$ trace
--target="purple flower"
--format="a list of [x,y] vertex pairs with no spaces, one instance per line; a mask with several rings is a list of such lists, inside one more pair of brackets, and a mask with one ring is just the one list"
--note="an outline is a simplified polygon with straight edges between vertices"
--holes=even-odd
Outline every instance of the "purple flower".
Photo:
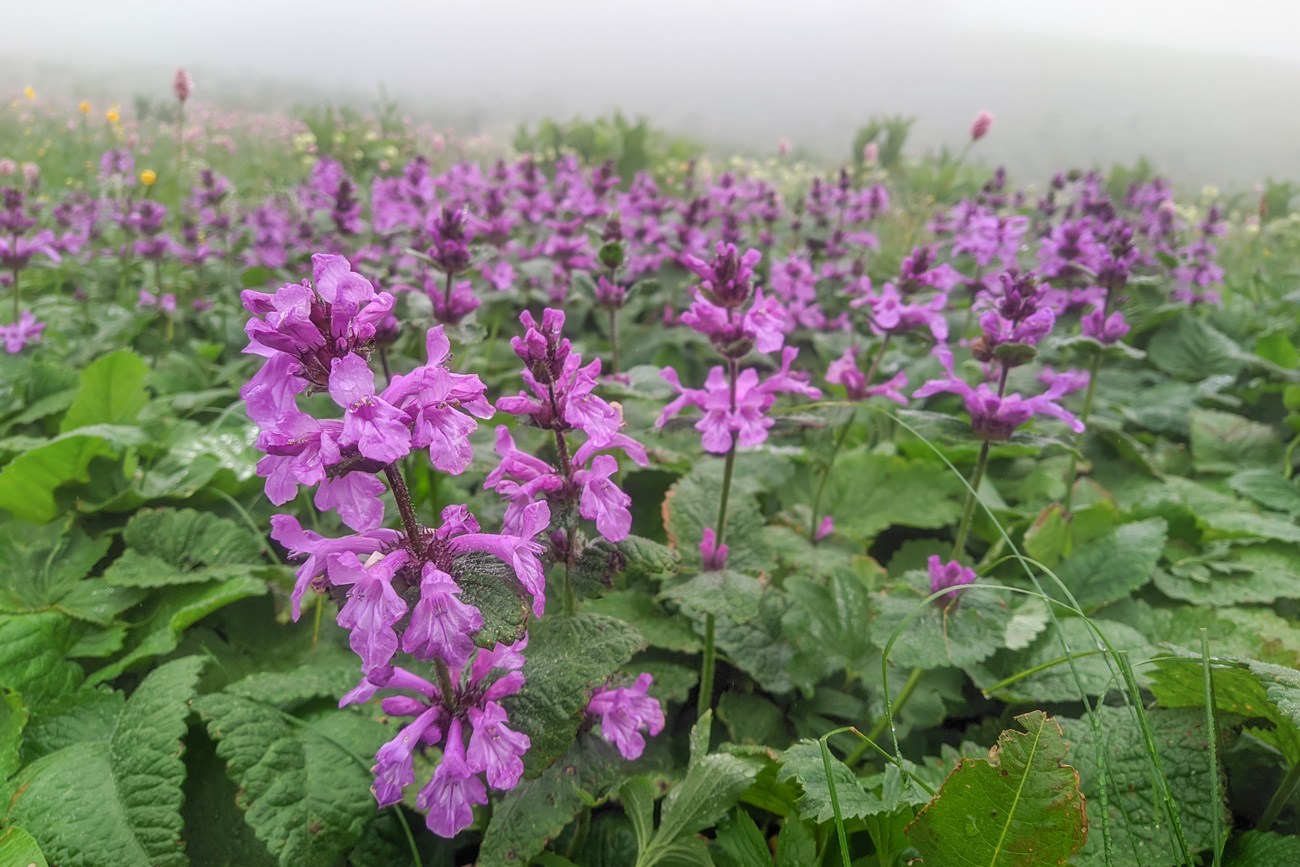
[[288,548],[291,557],[306,555],[307,559],[297,571],[295,586],[291,596],[293,620],[299,619],[301,599],[307,588],[321,576],[335,556],[347,552],[357,555],[369,555],[399,541],[403,535],[398,530],[378,529],[336,539],[330,539],[302,528],[297,519],[289,515],[276,515],[271,518],[272,529],[271,538]]
[[1081,322],[1083,334],[1096,340],[1105,345],[1113,345],[1124,337],[1130,329],[1121,311],[1116,311],[1107,316],[1103,306],[1097,306],[1083,316]]
[[775,423],[765,415],[775,401],[778,393],[797,393],[816,399],[822,392],[790,373],[790,366],[799,351],[789,346],[783,352],[781,369],[761,381],[755,368],[747,368],[737,376],[734,399],[723,367],[714,367],[708,375],[704,390],[682,387],[675,369],[665,367],[660,375],[679,391],[679,396],[666,406],[654,425],[660,429],[670,417],[690,405],[698,406],[704,413],[694,426],[702,435],[702,448],[711,453],[724,454],[732,448],[734,436],[736,445],[743,447],[758,445],[767,439],[767,430]]
[[587,715],[600,718],[601,736],[608,742],[616,746],[623,758],[630,761],[640,757],[645,747],[645,739],[640,732],[645,729],[651,737],[659,734],[664,726],[664,714],[659,701],[646,695],[653,678],[649,673],[641,673],[633,686],[614,689],[602,688],[595,690],[587,709]]
[[375,394],[373,373],[364,359],[354,353],[341,358],[333,358],[329,384],[329,394],[336,404],[345,409],[344,425],[338,441],[341,446],[356,445],[363,456],[384,463],[391,463],[405,456],[410,450],[412,439],[407,423],[406,414]]
[[382,746],[375,755],[376,763],[372,769],[375,779],[371,787],[380,808],[399,803],[402,799],[402,789],[415,781],[413,762],[413,752],[430,728],[436,724],[439,709],[431,708],[422,713],[411,723],[401,729],[396,738]]
[[[550,525],[550,510],[547,503],[540,502],[524,507],[517,533],[506,535],[481,534],[477,532],[478,527],[476,522],[470,527],[458,528],[448,535],[447,550],[453,556],[472,551],[486,552],[511,565],[519,581],[533,597],[533,611],[536,617],[543,616],[545,605],[545,576],[538,556],[545,548],[534,539]],[[444,510],[444,521],[448,521],[448,510]],[[449,509],[464,509],[464,507],[449,507]]]
[[431,831],[445,838],[452,838],[473,823],[473,806],[488,804],[486,788],[475,772],[465,761],[465,750],[462,737],[461,721],[457,718],[450,721],[442,759],[431,780],[417,795],[417,806],[427,811],[426,824]]
[[922,327],[927,328],[938,342],[947,341],[949,334],[948,322],[942,314],[948,303],[948,294],[941,292],[928,302],[921,304],[903,303],[894,283],[885,283],[878,294],[872,293],[867,279],[867,292],[849,302],[851,307],[871,306],[869,323],[873,332],[879,335],[904,333]]
[[506,726],[506,714],[503,708],[494,701],[487,701],[482,710],[473,706],[467,710],[473,728],[467,754],[468,766],[478,772],[484,772],[489,785],[497,789],[508,790],[518,784],[523,772],[522,755],[531,747],[529,736],[514,731]]
[[972,123],[970,133],[972,141],[977,141],[984,137],[988,133],[992,126],[994,119],[993,114],[986,110],[981,110],[977,114]]
[[393,628],[407,612],[408,607],[392,586],[392,578],[400,567],[406,564],[409,554],[398,548],[370,566],[363,565],[355,553],[348,552],[330,556],[329,581],[336,586],[352,585],[347,600],[337,617],[338,624],[350,630],[349,643],[353,650],[362,658],[362,672],[374,682],[383,682],[399,642]]
[[855,348],[845,349],[843,355],[829,364],[825,378],[828,383],[844,386],[849,400],[860,401],[876,396],[882,396],[906,407],[908,400],[901,390],[907,387],[908,381],[906,373],[901,371],[885,382],[878,385],[868,387],[865,374],[857,367]]
[[181,103],[186,102],[192,94],[194,89],[194,83],[191,74],[186,70],[182,68],[176,71],[172,84],[173,92]]
[[470,635],[482,628],[483,620],[478,608],[460,601],[457,597],[462,592],[451,576],[437,568],[434,563],[427,562],[423,564],[419,600],[412,611],[410,623],[402,639],[402,650],[424,660],[439,658],[455,668],[463,666],[475,649]]
[[[938,555],[931,555],[927,562],[931,585],[931,594],[951,588],[969,585],[977,579],[977,574],[971,569],[963,566],[956,560],[944,563]],[[955,590],[941,597],[936,601],[946,604],[958,598],[960,594]]]
[[593,458],[590,470],[579,470],[574,473],[574,481],[582,490],[578,511],[582,517],[595,521],[600,534],[613,543],[625,539],[630,531],[632,519],[630,511],[631,497],[618,488],[610,478],[618,469],[617,459],[608,455],[599,455]]
[[819,542],[835,532],[834,522],[832,516],[826,515],[820,523],[814,535],[814,541]]
[[936,353],[948,374],[948,378],[928,381],[913,393],[913,398],[924,398],[940,392],[948,392],[961,396],[971,417],[972,431],[980,438],[991,440],[1006,440],[1022,424],[1034,415],[1047,415],[1067,422],[1076,433],[1082,433],[1084,425],[1055,401],[1066,392],[1067,380],[1059,380],[1044,394],[1028,398],[1015,394],[1000,396],[985,382],[974,388],[957,377],[953,369],[953,358],[950,350],[941,347]]
[[703,531],[702,540],[699,545],[699,550],[702,560],[702,567],[705,572],[721,571],[725,568],[729,553],[729,548],[726,544],[718,545],[715,530],[707,526]]
[[23,311],[16,322],[6,325],[0,325],[0,337],[7,352],[13,354],[20,352],[28,343],[38,341],[45,327],[45,323],[37,321],[31,311]]
[[20,235],[0,235],[0,267],[12,271],[20,271],[28,266],[33,256],[39,253],[57,263],[63,261],[55,246],[53,233],[48,230],[41,230],[30,238]]

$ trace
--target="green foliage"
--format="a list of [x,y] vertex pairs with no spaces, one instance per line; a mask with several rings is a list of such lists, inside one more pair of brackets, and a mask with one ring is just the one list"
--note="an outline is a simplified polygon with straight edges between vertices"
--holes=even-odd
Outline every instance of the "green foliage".
[[922,810],[907,831],[908,838],[920,853],[923,863],[1000,867],[1029,863],[1062,864],[1081,848],[1089,835],[1078,771],[1063,762],[1069,750],[1058,722],[1037,711],[1016,718],[1025,731],[1004,731],[987,760],[965,759],[949,776],[936,798]]

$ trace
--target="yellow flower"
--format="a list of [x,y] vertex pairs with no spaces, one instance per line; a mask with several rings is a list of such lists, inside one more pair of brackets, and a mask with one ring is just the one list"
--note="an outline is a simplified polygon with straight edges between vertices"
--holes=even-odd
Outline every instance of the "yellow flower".
[[120,116],[119,112],[116,108],[106,111],[106,117],[109,123],[116,124],[119,122]]
[[91,102],[84,100],[79,103],[79,108],[82,114],[87,114],[91,111]]
[[36,95],[34,89],[30,86],[26,87],[24,92],[27,98],[31,101],[35,101]]
[[141,172],[139,176],[140,182],[146,186],[152,186],[157,180],[157,175],[155,171],[147,169]]

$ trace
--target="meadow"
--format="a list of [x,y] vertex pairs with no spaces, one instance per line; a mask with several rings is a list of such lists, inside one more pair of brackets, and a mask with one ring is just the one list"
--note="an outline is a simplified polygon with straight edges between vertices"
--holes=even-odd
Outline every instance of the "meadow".
[[0,107],[0,756],[0,865],[306,867],[424,865],[851,867],[1063,865],[1265,867],[1300,864],[1300,486],[1300,220],[1284,182],[1241,195],[1177,191],[1146,164],[1019,179],[977,161],[996,119],[980,111],[940,155],[910,155],[905,118],[879,118],[863,128],[840,166],[807,161],[785,141],[764,158],[720,158],[640,120],[549,121],[504,143],[414,124],[396,105],[255,115],[197,102],[189,75],[178,71],[171,94],[112,106],[47,101],[31,87]]

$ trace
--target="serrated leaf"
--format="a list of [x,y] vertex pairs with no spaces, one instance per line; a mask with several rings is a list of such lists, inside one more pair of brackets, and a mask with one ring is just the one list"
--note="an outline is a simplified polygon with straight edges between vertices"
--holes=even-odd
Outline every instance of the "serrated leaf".
[[[1111,787],[1109,793],[1112,867],[1176,867],[1183,863],[1167,817],[1157,795],[1145,742],[1130,707],[1099,707],[1107,771]],[[1205,714],[1201,709],[1170,710],[1159,708],[1146,712],[1155,745],[1187,839],[1193,854],[1213,846],[1213,810],[1222,812],[1225,826],[1230,824],[1223,803],[1213,803]],[[1071,751],[1071,762],[1083,777],[1083,792],[1091,804],[1100,804],[1096,747],[1092,722],[1085,720],[1061,720]],[[1087,843],[1071,863],[1083,867],[1100,867],[1106,862],[1099,818]]]
[[[691,474],[680,479],[671,487],[663,503],[665,526],[670,542],[676,549],[684,564],[698,572],[701,564],[699,548],[704,528],[716,528],[721,482],[698,469]],[[733,570],[743,572],[758,572],[769,567],[771,558],[763,533],[764,520],[753,496],[733,488],[728,505],[725,539],[731,550],[727,566]]]
[[[800,814],[818,823],[829,822],[834,816],[823,756],[819,741],[805,739],[784,751],[780,756],[781,767],[777,778],[779,783],[793,779],[799,783],[804,793],[798,804]],[[847,765],[832,756],[831,765],[841,817],[845,819],[861,818],[886,809],[880,800],[867,792]]]
[[572,617],[544,618],[531,627],[524,671],[525,684],[521,691],[503,700],[513,727],[529,736],[533,745],[524,756],[525,774],[534,778],[569,750],[582,719],[591,689],[601,684],[645,644],[634,628],[616,619],[588,613],[581,613]]
[[456,558],[453,571],[456,582],[462,588],[461,601],[478,609],[484,624],[472,637],[478,647],[491,650],[499,643],[512,644],[522,639],[525,633],[525,625],[530,609],[513,570],[507,565],[492,555],[479,552],[473,552]]
[[95,361],[81,371],[79,388],[72,404],[61,423],[61,431],[66,433],[89,425],[102,424],[130,424],[149,400],[144,388],[144,379],[149,370],[143,359],[130,350],[123,349]]
[[[1167,523],[1159,517],[1121,525],[1110,533],[1083,546],[1058,566],[1055,572],[1083,609],[1090,610],[1107,603],[1122,599],[1148,582],[1160,557],[1167,536]],[[1059,598],[1065,596],[1054,582],[1047,582],[1048,592]]]
[[670,791],[664,800],[659,826],[651,843],[650,850],[665,849],[714,824],[734,806],[759,771],[759,762],[732,755],[714,753],[700,758],[692,763],[685,778]]
[[763,587],[758,579],[730,569],[701,573],[664,591],[660,598],[672,599],[697,611],[724,615],[736,623],[746,623],[759,615]]
[[816,838],[814,833],[797,812],[787,817],[778,834],[775,867],[801,867],[814,861],[816,854]]
[[947,606],[923,602],[922,590],[911,587],[896,587],[873,598],[872,607],[874,618],[870,626],[870,638],[883,652],[893,636],[897,636],[888,652],[891,663],[910,667],[937,668],[952,665],[961,666],[981,662],[1003,646],[1005,631],[1013,616],[1006,594],[980,587],[962,592],[957,605]]
[[0,832],[0,864],[16,867],[48,867],[48,863],[41,852],[35,839],[25,830],[16,826],[9,826]]
[[626,771],[627,765],[615,749],[593,733],[585,733],[579,737],[566,755],[535,779],[522,781],[504,796],[495,807],[478,855],[480,867],[504,867],[511,864],[526,864],[566,827],[584,805],[583,794],[596,799],[602,799]]
[[36,710],[44,707],[75,691],[85,677],[80,665],[65,659],[66,653],[75,643],[82,629],[74,620],[59,612],[47,611],[17,615],[0,615],[0,685],[21,693],[27,707]]
[[375,815],[376,807],[370,788],[372,777],[364,762],[374,755],[358,758],[335,737],[327,721],[338,715],[357,716],[346,711],[331,711],[324,720],[291,722],[283,713],[266,704],[233,695],[211,694],[192,702],[207,724],[209,735],[217,741],[217,755],[226,762],[227,775],[241,788],[240,806],[245,809],[245,820],[282,867],[328,867],[361,839],[365,823]]
[[358,666],[354,657],[334,660],[309,663],[288,671],[257,671],[227,686],[224,692],[269,704],[278,704],[301,701],[322,696],[337,699],[356,686],[358,679]]
[[947,867],[1017,867],[1021,865],[1062,865],[1083,846],[1089,829],[1077,770],[1064,763],[1068,750],[1060,725],[1039,710],[1016,717],[1025,732],[1004,731],[986,760],[965,759],[947,778],[935,799],[924,807],[905,833],[926,864]]
[[108,550],[112,539],[106,536],[93,540],[78,526],[69,522],[52,522],[43,528],[11,521],[0,529],[0,609],[12,612],[47,607],[61,600],[76,583],[87,575]]
[[191,509],[174,509],[141,510],[130,519],[123,533],[123,539],[129,547],[137,552],[163,561],[180,570],[229,564],[261,564],[262,542],[246,528],[225,518]]
[[1270,542],[1234,549],[1223,562],[1233,567],[1233,575],[1214,575],[1207,583],[1177,575],[1166,569],[1157,569],[1153,575],[1155,585],[1161,592],[1171,597],[1203,605],[1223,606],[1244,603],[1270,603],[1279,598],[1294,598],[1300,596],[1294,578],[1300,568],[1300,556],[1295,545]]
[[184,764],[180,759],[188,706],[203,661],[195,656],[169,662],[152,672],[126,702],[107,742],[81,742],[46,756],[25,767],[11,783],[7,821],[27,828],[56,863],[73,867],[113,864],[123,867],[184,867],[189,863],[181,843]]
[[1227,480],[1228,487],[1268,508],[1293,514],[1300,514],[1300,486],[1274,470],[1264,469],[1255,469],[1238,472]]
[[278,862],[270,854],[244,819],[244,813],[238,805],[240,798],[239,787],[226,776],[224,762],[216,755],[216,744],[208,737],[203,725],[191,729],[187,742],[186,762],[188,773],[184,787],[185,801],[181,811],[185,826],[186,852],[193,863],[205,867],[275,867]]

